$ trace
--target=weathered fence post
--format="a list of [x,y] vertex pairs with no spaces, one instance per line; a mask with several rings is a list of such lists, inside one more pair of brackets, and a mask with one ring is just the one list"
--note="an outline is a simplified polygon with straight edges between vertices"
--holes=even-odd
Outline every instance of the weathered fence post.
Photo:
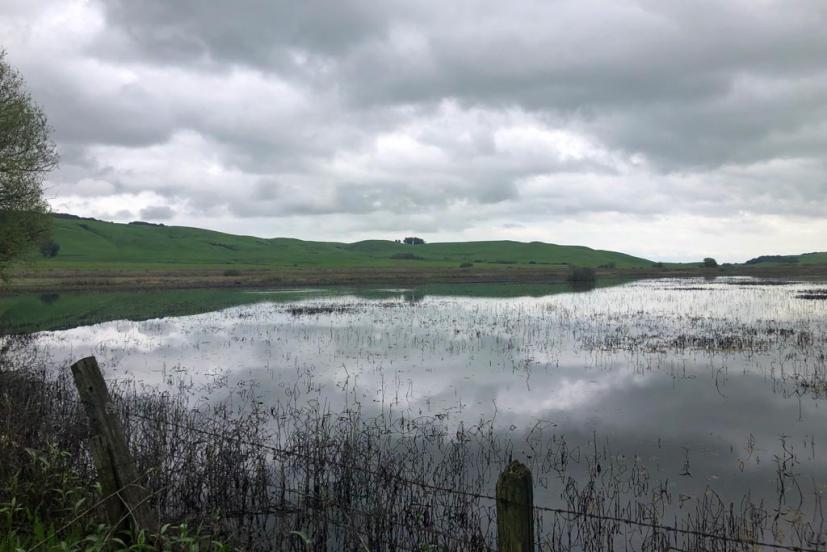
[[139,478],[128,449],[122,426],[114,410],[109,393],[95,357],[88,357],[80,360],[71,366],[72,374],[89,421],[91,451],[104,497],[112,496],[103,503],[109,519],[113,525],[127,526],[135,530],[143,529],[152,532],[157,529],[158,523],[147,501],[147,493],[139,484]]
[[526,466],[517,461],[512,461],[500,475],[496,484],[497,540],[499,552],[534,552],[534,527],[533,486],[531,472]]

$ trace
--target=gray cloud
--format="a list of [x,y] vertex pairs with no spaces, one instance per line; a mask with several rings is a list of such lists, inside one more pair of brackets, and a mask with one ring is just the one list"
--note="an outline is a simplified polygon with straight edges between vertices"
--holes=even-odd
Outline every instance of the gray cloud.
[[174,217],[175,211],[168,206],[151,206],[141,209],[140,214],[141,218],[150,221],[163,221],[168,220]]
[[188,40],[201,46],[180,61],[187,63],[205,59],[239,63],[289,76],[298,82],[324,89],[335,86],[354,109],[375,106],[434,103],[446,98],[496,108],[515,105],[562,119],[582,119],[585,128],[614,147],[646,155],[667,170],[759,160],[772,152],[794,155],[801,151],[824,151],[823,132],[815,143],[800,136],[815,118],[824,121],[827,102],[827,36],[821,32],[827,22],[827,9],[809,1],[769,2],[757,8],[752,1],[686,3],[672,0],[616,3],[592,2],[526,2],[515,5],[497,2],[478,2],[453,6],[420,4],[416,10],[392,2],[369,6],[357,1],[326,3],[250,3],[244,6],[155,2],[151,9],[128,2],[105,2],[113,26],[131,38],[133,48],[154,60],[169,60],[170,41]]
[[234,5],[219,1],[201,2],[197,0],[185,0],[173,3],[154,0],[138,5],[127,0],[107,0],[102,3],[110,24],[127,32],[115,41],[110,35],[106,38],[124,48],[135,48],[145,55],[166,60],[189,63],[207,58],[220,62],[252,64],[268,67],[280,62],[287,63],[293,52],[309,51],[332,57],[372,37],[384,35],[394,9],[403,7],[399,2],[376,3],[365,0],[348,0],[332,3],[320,0],[297,3],[286,0],[267,1],[250,0]]

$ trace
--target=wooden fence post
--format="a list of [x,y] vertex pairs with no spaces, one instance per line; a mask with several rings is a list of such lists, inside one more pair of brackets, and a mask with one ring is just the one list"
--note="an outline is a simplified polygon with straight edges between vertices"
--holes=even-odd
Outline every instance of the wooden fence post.
[[531,472],[526,466],[517,461],[512,461],[500,475],[496,485],[497,535],[498,552],[534,552],[534,527],[533,486]]
[[128,449],[122,426],[114,410],[109,393],[95,357],[88,357],[80,360],[71,366],[72,375],[89,420],[91,451],[104,497],[112,496],[103,504],[111,524],[138,530],[142,529],[152,532],[158,530],[158,523],[147,501],[147,493],[139,484],[139,478]]

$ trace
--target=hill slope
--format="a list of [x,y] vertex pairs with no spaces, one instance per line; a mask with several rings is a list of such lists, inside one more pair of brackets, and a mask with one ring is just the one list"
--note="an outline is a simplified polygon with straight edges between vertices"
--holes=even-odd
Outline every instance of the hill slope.
[[827,252],[815,252],[798,255],[768,255],[757,257],[749,260],[744,264],[751,265],[789,264],[812,265],[827,265]]
[[142,223],[120,224],[60,215],[54,218],[54,240],[60,247],[57,257],[39,260],[38,265],[50,267],[126,266],[131,267],[230,266],[249,267],[334,267],[422,265],[427,266],[457,265],[461,263],[558,265],[565,264],[580,266],[613,266],[618,268],[651,267],[652,261],[615,252],[596,250],[579,246],[566,246],[536,242],[490,241],[406,245],[391,241],[373,240],[353,243],[317,242],[283,238],[268,239],[227,234],[203,229],[156,225]]

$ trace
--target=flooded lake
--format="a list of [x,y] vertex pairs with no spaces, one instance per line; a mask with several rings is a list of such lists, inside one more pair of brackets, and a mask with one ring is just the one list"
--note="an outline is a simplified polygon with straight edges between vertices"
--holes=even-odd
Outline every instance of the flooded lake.
[[[666,520],[699,509],[712,491],[724,502],[763,501],[787,531],[795,531],[796,518],[816,516],[827,473],[827,283],[716,279],[640,280],[584,290],[561,286],[438,286],[420,289],[150,292],[126,294],[70,294],[2,298],[0,320],[37,333],[37,342],[60,367],[88,355],[96,355],[108,380],[184,394],[190,405],[206,411],[222,402],[240,414],[252,407],[276,413],[282,404],[316,404],[333,414],[357,407],[369,416],[433,421],[451,433],[484,427],[515,458],[525,462],[535,474],[536,503],[554,506],[567,503],[559,487],[561,469],[574,478],[611,470],[632,482],[642,473],[647,488],[635,490],[625,483],[620,493],[633,496],[665,494],[663,514]],[[490,493],[494,482],[487,471],[481,489]]]

